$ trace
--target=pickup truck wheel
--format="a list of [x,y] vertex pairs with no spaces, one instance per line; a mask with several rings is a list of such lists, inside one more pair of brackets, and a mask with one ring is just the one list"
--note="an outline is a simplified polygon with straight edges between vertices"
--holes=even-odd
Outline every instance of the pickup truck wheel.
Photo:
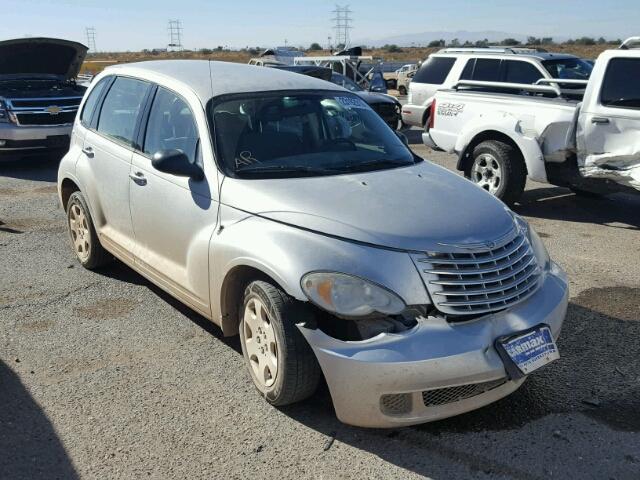
[[75,191],[69,198],[67,205],[67,218],[69,234],[74,252],[79,262],[87,269],[92,270],[108,263],[114,259],[101,245],[94,226],[92,220],[90,213],[83,195],[79,191]]
[[495,196],[499,198],[506,204],[511,205],[517,201],[523,193],[526,181],[526,169],[520,153],[510,145],[496,140],[489,140],[481,143],[474,148],[472,155],[472,161],[468,162],[465,172],[466,177]]
[[404,96],[408,95],[407,94],[407,90],[405,86],[400,86],[398,89],[398,91],[399,95]]
[[279,288],[265,281],[254,281],[248,285],[245,291],[239,327],[242,351],[254,384],[263,397],[272,405],[281,406],[300,401],[315,393],[320,377],[320,368],[312,350],[295,323],[311,321],[313,314],[302,304],[289,296]]

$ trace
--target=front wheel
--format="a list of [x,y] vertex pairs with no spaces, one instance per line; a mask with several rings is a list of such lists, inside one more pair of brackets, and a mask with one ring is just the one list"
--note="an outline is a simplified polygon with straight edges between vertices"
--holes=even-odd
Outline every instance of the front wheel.
[[275,286],[264,281],[254,281],[247,286],[241,311],[239,330],[243,355],[254,384],[258,390],[270,404],[280,406],[298,402],[312,395],[316,390],[320,377],[320,368],[313,352],[295,323],[311,321],[312,314],[300,303]]
[[526,168],[520,152],[509,144],[495,140],[490,140],[478,144],[473,151],[471,161],[467,162],[465,170],[465,177],[501,200],[508,205],[515,203],[523,193],[526,181]]
[[407,90],[405,86],[400,86],[398,89],[398,91],[399,95],[404,96],[408,95],[407,94]]

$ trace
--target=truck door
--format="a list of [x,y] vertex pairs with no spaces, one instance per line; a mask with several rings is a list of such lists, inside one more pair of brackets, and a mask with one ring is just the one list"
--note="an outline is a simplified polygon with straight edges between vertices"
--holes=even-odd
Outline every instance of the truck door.
[[599,92],[595,85],[587,89],[584,105],[578,121],[579,134],[578,138],[579,164],[582,173],[585,177],[594,176],[609,178],[623,184],[628,184],[640,190],[640,56],[636,50],[615,55],[621,55],[609,59],[606,65],[599,66],[604,73],[602,77],[594,70],[594,78],[603,78]]

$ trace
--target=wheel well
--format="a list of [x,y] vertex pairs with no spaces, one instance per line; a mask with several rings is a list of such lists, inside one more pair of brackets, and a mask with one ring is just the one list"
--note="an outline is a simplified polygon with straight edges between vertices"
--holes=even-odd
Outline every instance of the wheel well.
[[240,303],[247,285],[254,280],[263,280],[283,289],[274,279],[257,268],[243,265],[232,268],[226,276],[222,285],[220,298],[221,316],[221,327],[225,336],[233,336],[238,334],[239,320],[239,311]]
[[[490,130],[477,134],[461,153],[458,160],[457,169],[463,172],[472,160],[471,156],[476,146],[485,141],[494,140],[510,145],[522,158],[522,153],[519,147],[512,138],[502,132]],[[526,171],[526,164],[525,169]]]
[[61,197],[62,205],[65,211],[66,211],[67,204],[70,197],[75,191],[79,191],[80,189],[71,179],[65,178],[61,184]]
[[426,127],[427,121],[430,114],[431,108],[431,104],[425,111],[423,115],[422,122],[423,127]]

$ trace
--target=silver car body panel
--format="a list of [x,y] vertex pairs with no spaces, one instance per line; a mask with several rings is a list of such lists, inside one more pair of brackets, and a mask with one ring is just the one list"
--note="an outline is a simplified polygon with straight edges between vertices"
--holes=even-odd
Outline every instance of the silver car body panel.
[[[226,177],[217,167],[204,108],[213,96],[240,92],[307,89],[342,89],[322,81],[274,69],[201,61],[167,61],[109,67],[91,85],[95,86],[106,75],[127,75],[153,82],[180,93],[188,104],[196,120],[201,141],[205,181],[191,182],[154,171],[147,157],[83,127],[76,118],[70,150],[59,166],[59,191],[63,201],[65,182],[73,182],[84,194],[103,245],[119,259],[221,327],[226,336],[237,334],[239,297],[231,295],[238,272],[256,272],[269,277],[296,300],[307,301],[299,283],[303,274],[317,270],[337,271],[366,278],[395,292],[407,305],[430,306],[431,300],[411,255],[417,251],[465,249],[465,245],[497,240],[515,226],[513,216],[500,201],[454,174],[426,162],[410,167],[366,173],[310,178],[240,180]],[[385,334],[360,342],[343,342],[302,324],[298,326],[317,356],[328,383],[341,421],[364,426],[406,425],[437,419],[484,405],[513,391],[522,381],[511,382],[453,406],[418,409],[403,418],[385,415],[380,409],[380,395],[503,378],[506,372],[491,344],[497,335],[515,332],[546,322],[558,335],[567,303],[567,287],[561,271],[556,268],[544,273],[540,288],[528,299],[508,309],[459,324],[449,323],[441,316],[420,319],[417,326],[403,334]],[[143,187],[128,177],[140,170],[148,181]],[[96,155],[91,159],[81,151],[90,145]]]

